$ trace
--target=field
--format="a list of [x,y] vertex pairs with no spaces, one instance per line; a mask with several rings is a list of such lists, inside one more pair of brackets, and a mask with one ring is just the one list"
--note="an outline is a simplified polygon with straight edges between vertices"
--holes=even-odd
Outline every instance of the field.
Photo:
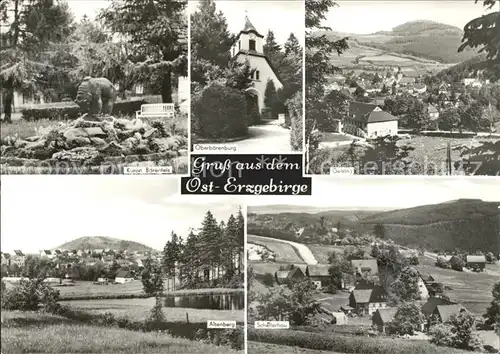
[[431,274],[439,282],[443,283],[444,286],[449,286],[452,290],[446,290],[445,294],[453,300],[463,304],[466,308],[477,316],[483,316],[492,299],[492,287],[498,281],[500,274],[500,265],[488,265],[488,272],[479,273],[465,272],[460,272],[449,269],[438,268],[433,265],[434,261],[430,259],[421,259],[421,265],[417,266],[418,270]]
[[70,286],[54,287],[60,291],[61,298],[72,296],[83,295],[87,295],[112,294],[120,295],[123,294],[143,294],[143,289],[141,281],[137,280],[131,282],[123,284],[119,284],[99,285],[93,283],[89,281],[77,281],[74,286]]
[[287,263],[304,263],[302,259],[298,255],[294,248],[290,245],[284,242],[267,240],[260,238],[256,238],[252,235],[248,235],[248,243],[252,243],[253,240],[256,243],[267,247],[276,255],[276,259],[282,262]]
[[[126,317],[133,320],[142,320],[146,319],[150,310],[154,305],[155,301],[154,298],[149,298],[145,299],[123,299],[85,300],[61,301],[61,304],[67,305],[72,308],[95,314],[109,312],[118,317]],[[168,321],[176,322],[178,321],[185,322],[187,315],[190,322],[204,322],[210,320],[232,320],[240,322],[244,322],[244,316],[243,311],[221,310],[196,309],[190,308],[179,308],[165,307],[163,311]]]
[[167,353],[179,353],[230,354],[239,352],[226,347],[219,347],[185,339],[177,338],[162,333],[148,333],[129,331],[121,329],[97,327],[86,325],[82,325],[62,317],[37,313],[26,313],[2,311],[2,352],[7,353],[48,353],[52,354],[61,353],[104,353],[115,354],[150,353],[154,354]]
[[259,354],[263,353],[270,354],[285,354],[283,353],[292,354],[342,354],[338,352],[327,351],[308,349],[298,347],[294,347],[274,344],[264,343],[249,341],[248,344],[248,354]]

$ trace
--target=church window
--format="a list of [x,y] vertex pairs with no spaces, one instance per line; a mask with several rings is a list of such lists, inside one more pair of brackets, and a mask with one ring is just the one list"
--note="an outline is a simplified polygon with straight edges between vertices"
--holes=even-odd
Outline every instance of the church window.
[[259,80],[260,78],[260,71],[257,70],[255,73],[256,73],[256,80]]
[[249,40],[249,50],[254,51],[256,51],[256,41],[254,40]]
[[238,43],[238,50],[241,50],[241,40],[239,40]]

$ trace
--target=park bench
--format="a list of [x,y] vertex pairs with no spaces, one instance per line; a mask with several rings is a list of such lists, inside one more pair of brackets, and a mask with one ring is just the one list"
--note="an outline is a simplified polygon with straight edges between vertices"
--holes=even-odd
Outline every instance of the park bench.
[[159,104],[147,104],[141,105],[141,110],[136,112],[136,118],[149,118],[170,117],[174,117],[175,112],[174,103],[161,103]]

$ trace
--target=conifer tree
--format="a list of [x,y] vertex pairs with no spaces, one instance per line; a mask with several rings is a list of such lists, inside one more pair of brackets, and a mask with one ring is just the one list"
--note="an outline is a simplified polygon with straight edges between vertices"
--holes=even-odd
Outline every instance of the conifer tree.
[[297,38],[293,33],[290,33],[290,34],[284,46],[285,51],[285,55],[287,56],[291,55],[302,56],[302,47],[301,47]]

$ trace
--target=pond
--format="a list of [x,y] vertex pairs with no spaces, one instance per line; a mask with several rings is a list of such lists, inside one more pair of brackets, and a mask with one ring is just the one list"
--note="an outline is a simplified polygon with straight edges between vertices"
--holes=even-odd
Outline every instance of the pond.
[[244,309],[244,294],[218,294],[214,295],[192,295],[170,296],[165,297],[165,306],[168,307],[191,308],[201,309],[224,310],[240,310]]

